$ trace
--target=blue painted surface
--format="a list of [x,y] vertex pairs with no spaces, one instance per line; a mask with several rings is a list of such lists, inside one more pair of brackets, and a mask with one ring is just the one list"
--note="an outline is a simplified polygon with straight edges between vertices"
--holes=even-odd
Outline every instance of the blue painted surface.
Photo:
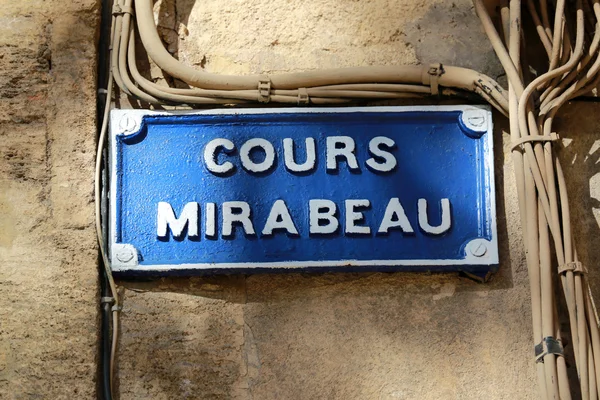
[[[486,186],[486,174],[494,173],[491,165],[486,169],[486,159],[492,151],[487,135],[468,131],[460,121],[461,111],[413,112],[248,114],[144,116],[140,131],[130,136],[115,136],[117,192],[110,197],[116,202],[116,243],[132,244],[138,250],[139,264],[134,271],[152,270],[152,266],[216,263],[214,269],[219,270],[220,264],[263,263],[259,267],[268,269],[273,262],[294,261],[380,260],[377,265],[349,269],[386,269],[386,260],[416,260],[429,265],[399,265],[391,269],[416,271],[433,270],[455,271],[465,270],[482,276],[495,265],[440,265],[436,260],[465,260],[465,244],[476,238],[492,239],[494,216],[491,209],[493,188]],[[214,138],[228,138],[239,148],[249,138],[264,138],[271,142],[276,149],[276,166],[266,173],[252,174],[242,168],[237,151],[229,155],[220,152],[218,162],[232,161],[236,171],[226,177],[213,175],[204,165],[203,154],[205,145]],[[157,239],[157,202],[169,202],[178,216],[186,202],[200,202],[200,238]],[[329,199],[337,204],[341,228],[336,235],[309,235],[308,203],[310,199]],[[224,238],[221,233],[221,204],[227,201],[244,201],[250,204],[256,235],[248,236],[238,227],[233,238]],[[337,173],[326,172],[325,141],[327,136],[349,136],[354,139],[360,172],[350,171],[342,161]],[[398,166],[389,173],[375,173],[366,167],[369,140],[377,136],[386,136],[397,142],[393,150]],[[286,202],[299,232],[298,237],[279,232],[269,238],[260,235],[272,204],[279,198]],[[285,137],[294,139],[296,158],[299,164],[305,160],[304,139],[310,136],[317,141],[317,168],[309,173],[292,173],[284,167],[283,141]],[[452,228],[441,236],[429,235],[420,230],[417,215],[418,198],[428,199],[431,225],[440,223],[440,198],[450,198]],[[376,233],[388,202],[391,197],[398,196],[415,231],[412,235],[395,230],[384,236]],[[369,199],[372,206],[364,211],[365,224],[371,227],[371,235],[344,235],[345,199]],[[204,206],[208,202],[217,203],[217,238],[205,238]],[[262,154],[254,154],[253,159],[260,162]]]

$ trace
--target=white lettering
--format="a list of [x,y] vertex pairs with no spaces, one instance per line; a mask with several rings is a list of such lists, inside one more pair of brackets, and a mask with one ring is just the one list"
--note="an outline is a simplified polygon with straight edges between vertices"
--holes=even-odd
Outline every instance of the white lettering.
[[326,166],[327,170],[334,171],[338,169],[338,157],[344,157],[349,169],[354,170],[358,170],[359,168],[356,157],[354,153],[355,149],[355,142],[351,137],[345,136],[331,136],[326,138]]
[[398,198],[391,198],[386,207],[383,219],[377,233],[388,233],[391,228],[399,227],[403,232],[410,233],[415,233],[406,215],[405,211]]
[[418,199],[418,215],[419,225],[421,229],[425,232],[430,234],[439,235],[444,233],[450,229],[451,225],[450,204],[449,199],[443,198],[441,201],[441,221],[440,225],[434,227],[429,224],[427,212],[427,199]]
[[[240,157],[242,165],[247,171],[257,173],[264,172],[272,168],[275,162],[275,151],[273,145],[267,140],[260,138],[253,138],[245,142],[240,149]],[[261,148],[265,154],[265,158],[261,163],[256,163],[251,159],[250,154],[254,148]]]
[[222,164],[217,164],[217,152],[219,148],[223,148],[225,154],[231,153],[235,149],[235,145],[231,141],[227,139],[218,138],[210,141],[206,146],[204,152],[204,161],[206,166],[209,171],[215,174],[225,174],[231,171],[235,167],[231,162],[227,161]]
[[216,203],[206,203],[205,222],[205,236],[211,238],[216,236]]
[[312,170],[315,166],[316,162],[316,153],[315,138],[305,138],[306,156],[306,161],[302,164],[298,164],[295,162],[294,149],[294,144],[293,139],[289,138],[283,138],[285,165],[287,169],[293,172],[304,172]]
[[[233,201],[229,202],[224,202],[222,206],[223,221],[222,234],[224,236],[231,236],[233,232],[233,223],[236,222],[241,223],[246,234],[250,235],[254,235],[255,233],[253,225],[250,219],[251,209],[247,202],[240,201]],[[234,214],[233,210],[240,210]]]
[[370,206],[370,201],[365,199],[359,200],[345,200],[345,209],[346,213],[345,220],[345,232],[352,234],[370,234],[370,227],[357,225],[354,223],[364,221],[364,216],[362,212],[354,211],[358,208],[366,208]]
[[[309,231],[312,235],[313,233],[322,234],[328,234],[333,233],[338,229],[339,223],[338,219],[335,217],[336,209],[336,204],[329,200],[318,199],[309,201],[309,224],[310,226]],[[320,225],[320,221],[327,221],[326,225]]]
[[288,208],[283,200],[278,200],[274,202],[262,232],[263,235],[272,235],[275,229],[285,229],[289,234],[298,235],[298,231],[294,224]]
[[196,202],[189,202],[184,206],[179,218],[177,218],[171,205],[166,202],[158,202],[157,221],[157,236],[160,238],[167,238],[169,227],[174,238],[182,238],[186,225],[188,229],[188,237],[198,237],[198,226],[199,204]]
[[382,145],[391,149],[395,146],[395,142],[391,139],[383,136],[379,136],[372,139],[369,143],[369,152],[372,156],[384,159],[384,163],[378,162],[375,158],[371,158],[366,161],[366,165],[375,171],[384,172],[388,172],[394,169],[397,165],[397,161],[394,155],[387,151],[380,148]]

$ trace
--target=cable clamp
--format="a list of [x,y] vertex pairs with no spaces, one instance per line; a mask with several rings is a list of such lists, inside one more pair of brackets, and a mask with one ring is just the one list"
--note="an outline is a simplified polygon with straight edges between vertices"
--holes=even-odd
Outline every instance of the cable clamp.
[[120,305],[116,306],[118,305],[113,305],[111,309],[111,311],[116,312],[114,311],[119,312],[121,311],[123,307]]
[[551,336],[549,336],[544,338],[542,342],[534,347],[535,353],[535,357],[536,363],[544,363],[544,357],[549,354],[553,354],[559,356],[564,356],[563,346],[560,341]]
[[114,4],[113,7],[112,11],[112,15],[117,16],[117,15],[130,14],[131,16],[135,15],[133,14],[134,12],[133,7],[129,6],[123,6],[118,4]]
[[432,95],[439,95],[439,79],[445,72],[442,64],[438,63],[436,64],[431,64],[427,69],[423,68],[422,77],[422,81],[423,85],[429,85],[431,90]]
[[298,95],[297,104],[300,105],[309,105],[310,101],[310,100],[307,89],[305,88],[299,88],[298,91]]
[[113,304],[115,301],[114,297],[110,297],[108,296],[106,297],[101,297],[101,304]]
[[550,142],[559,140],[561,138],[554,132],[549,135],[543,135],[545,136],[537,135],[533,135],[525,136],[513,142],[511,147],[511,151],[515,151],[517,147],[521,146],[525,143],[532,142]]
[[575,261],[577,262],[569,262],[563,265],[559,266],[558,271],[559,274],[562,274],[571,271],[574,273],[587,274],[588,272],[587,267],[585,267],[581,262]]
[[269,77],[265,76],[261,78],[260,79],[258,83],[258,101],[262,103],[267,103],[270,101],[271,81]]
[[108,94],[108,93],[107,89],[101,88],[97,90],[98,94]]

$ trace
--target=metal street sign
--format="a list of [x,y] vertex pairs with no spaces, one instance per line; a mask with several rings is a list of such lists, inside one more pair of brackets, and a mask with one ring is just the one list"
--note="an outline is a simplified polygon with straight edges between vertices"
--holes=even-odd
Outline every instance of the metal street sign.
[[110,257],[114,271],[122,274],[151,273],[246,272],[264,270],[355,270],[462,271],[484,278],[498,263],[492,147],[492,117],[488,108],[479,106],[329,108],[216,110],[204,112],[153,112],[142,110],[116,110],[111,113]]

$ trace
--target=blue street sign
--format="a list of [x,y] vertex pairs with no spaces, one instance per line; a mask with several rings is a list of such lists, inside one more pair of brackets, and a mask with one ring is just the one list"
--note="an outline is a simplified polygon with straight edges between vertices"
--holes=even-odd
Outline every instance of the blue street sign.
[[109,252],[114,272],[123,274],[150,273],[248,272],[266,270],[347,270],[462,271],[485,278],[498,264],[492,146],[492,121],[490,109],[482,106],[439,106],[433,107],[326,108],[217,110],[196,112],[153,112],[142,110],[116,110],[111,113],[111,136],[110,229]]

